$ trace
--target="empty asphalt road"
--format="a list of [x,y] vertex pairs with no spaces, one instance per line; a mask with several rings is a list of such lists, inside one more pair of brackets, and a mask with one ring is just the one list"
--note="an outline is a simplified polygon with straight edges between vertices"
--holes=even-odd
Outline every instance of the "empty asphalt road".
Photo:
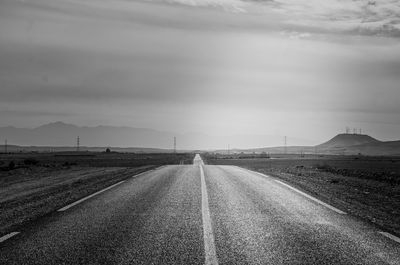
[[271,177],[265,176],[233,166],[218,166],[204,165],[198,155],[192,165],[179,165],[167,166],[132,178],[88,199],[47,216],[26,227],[18,234],[0,243],[0,264],[372,264],[400,264],[400,244],[382,235],[376,228],[341,211],[301,193]]

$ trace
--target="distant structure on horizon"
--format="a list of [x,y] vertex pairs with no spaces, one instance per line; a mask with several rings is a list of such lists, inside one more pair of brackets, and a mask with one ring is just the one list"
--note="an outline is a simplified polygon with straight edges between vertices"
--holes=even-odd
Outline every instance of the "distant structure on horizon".
[[[362,129],[360,128],[353,128],[353,132],[352,135],[353,134],[356,135],[362,135]],[[350,133],[350,127],[346,126],[345,130],[345,134],[350,134],[352,133]]]

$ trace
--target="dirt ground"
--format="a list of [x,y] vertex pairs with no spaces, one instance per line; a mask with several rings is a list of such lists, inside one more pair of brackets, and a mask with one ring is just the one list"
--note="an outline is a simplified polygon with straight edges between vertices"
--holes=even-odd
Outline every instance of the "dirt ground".
[[66,152],[44,153],[22,153],[0,154],[0,169],[8,166],[10,162],[14,162],[17,167],[24,167],[24,166],[36,163],[39,165],[46,167],[54,167],[72,165],[94,167],[137,167],[151,164],[155,165],[176,164],[191,164],[195,154],[187,153],[168,154],[164,153],[153,153],[149,154],[141,153],[124,153],[112,152],[108,153],[102,152],[90,152],[82,151],[80,152]]

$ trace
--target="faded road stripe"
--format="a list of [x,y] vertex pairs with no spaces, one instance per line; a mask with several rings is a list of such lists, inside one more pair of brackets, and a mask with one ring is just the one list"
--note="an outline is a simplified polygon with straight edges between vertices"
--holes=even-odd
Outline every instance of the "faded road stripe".
[[298,193],[317,203],[326,207],[340,214],[346,214],[346,213],[330,205],[315,198],[293,187],[283,182],[278,180],[273,180],[276,182],[281,184]]
[[400,238],[393,235],[389,233],[385,232],[379,232],[379,233],[388,238],[398,243],[400,243]]
[[121,181],[108,187],[92,194],[79,200],[64,207],[58,210],[59,212],[64,211],[74,206],[91,198],[95,196],[112,188],[126,181]]
[[206,184],[204,174],[202,163],[199,165],[201,177],[201,182],[202,204],[202,210],[203,232],[204,237],[205,259],[205,265],[218,265],[218,263],[214,241],[214,237],[211,222],[209,207],[208,200],[208,196]]
[[259,172],[248,169],[243,168],[238,166],[234,166],[240,170],[247,172],[252,172],[250,173],[256,174],[263,177],[268,178],[269,178],[269,176]]
[[0,243],[1,243],[20,233],[21,232],[12,232],[0,238]]
[[[347,213],[336,208],[311,196],[289,185],[281,181],[274,179],[274,181],[281,184],[298,193],[317,203],[326,207],[336,212],[337,213],[345,215]],[[258,172],[243,168],[239,167],[236,167],[245,171],[249,171],[250,172],[264,177],[269,178],[269,176]]]
[[[104,189],[94,193],[73,203],[70,204],[58,210],[59,212],[64,211],[80,203],[97,195],[114,187],[126,181],[124,180],[123,180]],[[137,177],[150,172],[153,171],[157,170],[165,166],[163,166],[137,174],[131,177]]]

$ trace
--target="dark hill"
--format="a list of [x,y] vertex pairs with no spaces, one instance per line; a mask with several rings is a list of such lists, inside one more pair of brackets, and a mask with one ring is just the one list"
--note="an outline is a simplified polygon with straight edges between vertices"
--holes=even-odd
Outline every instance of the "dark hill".
[[372,144],[370,145],[382,143],[378,140],[368,135],[358,134],[339,134],[335,136],[335,137],[328,141],[324,143],[317,146],[319,148],[330,148],[343,147],[347,147],[359,145]]
[[[315,154],[348,155],[360,155],[358,154],[376,156],[396,156],[400,155],[400,141],[380,141],[368,135],[354,134],[338,134],[330,140],[322,144],[315,146],[288,146],[286,149],[288,154]],[[278,147],[270,147],[253,149],[231,150],[235,152],[253,153],[252,152],[260,153],[262,152],[280,154],[284,153],[285,147],[282,146]]]

